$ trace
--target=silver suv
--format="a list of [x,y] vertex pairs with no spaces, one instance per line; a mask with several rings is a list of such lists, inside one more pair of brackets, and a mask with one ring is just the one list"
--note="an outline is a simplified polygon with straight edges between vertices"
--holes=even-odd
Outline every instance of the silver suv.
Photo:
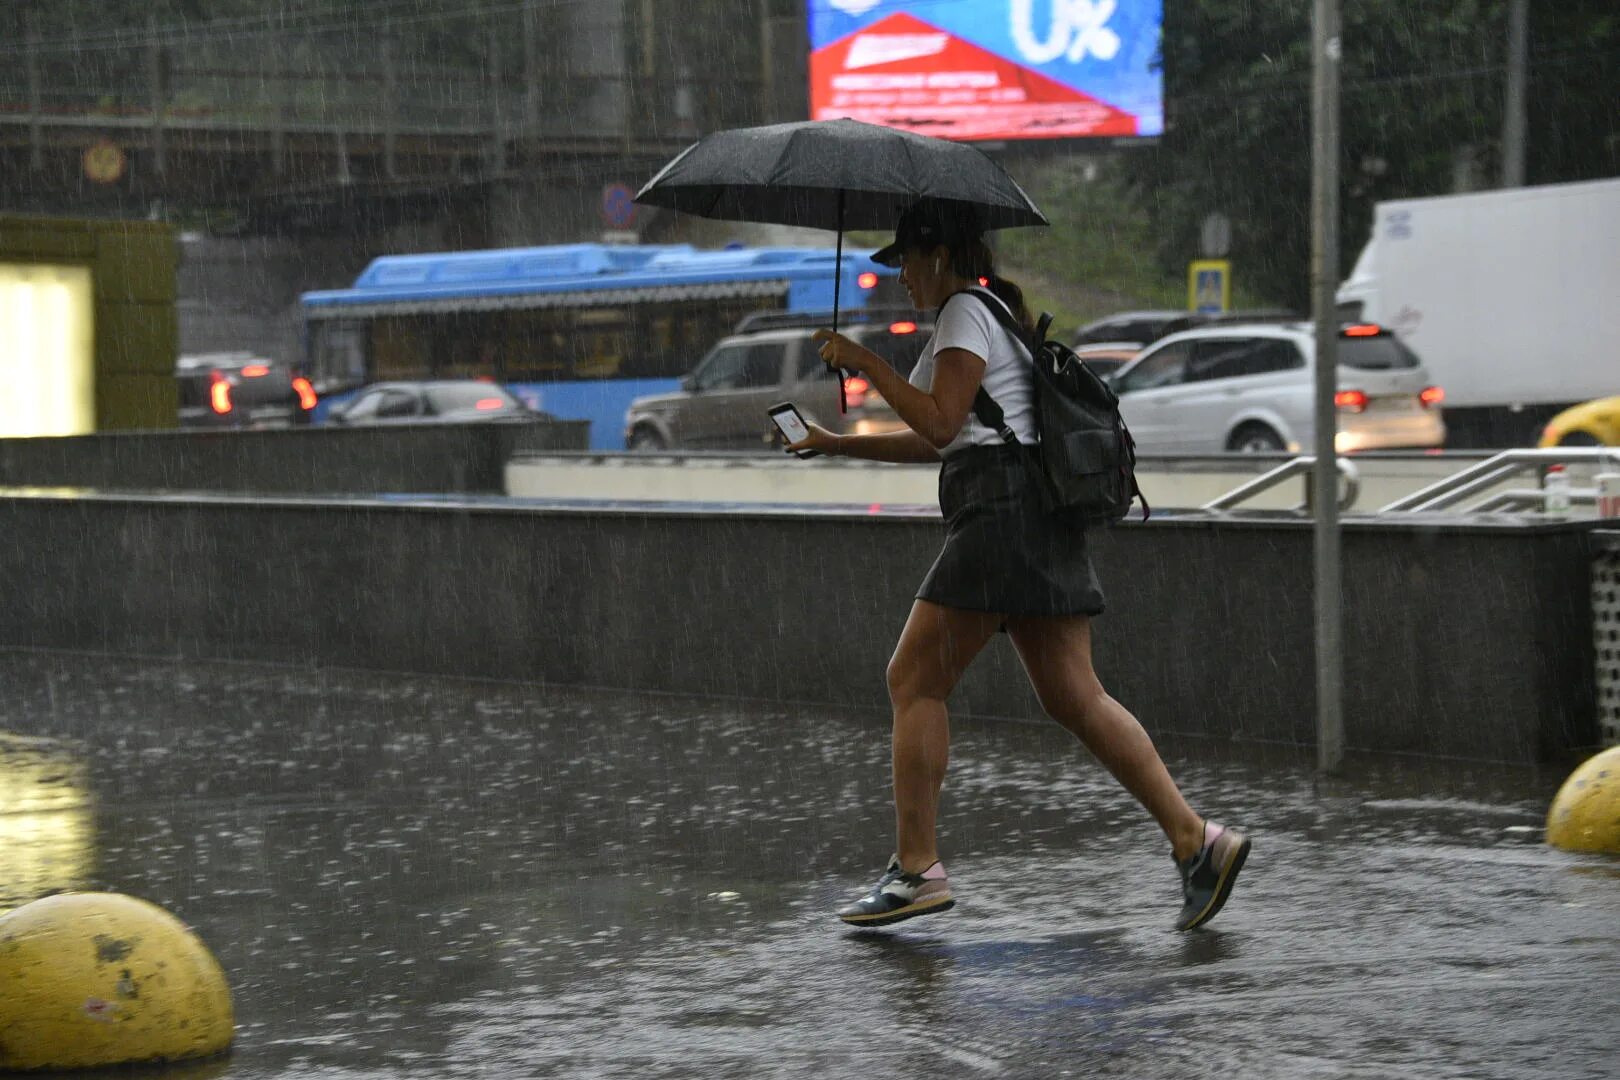
[[[1314,438],[1314,333],[1310,323],[1220,325],[1173,334],[1157,342],[1109,378],[1139,452],[1153,454],[1199,454],[1239,451],[1310,452]],[[1338,339],[1337,448],[1340,453],[1379,449],[1440,447],[1445,441],[1441,389],[1432,385],[1420,359],[1389,330],[1373,325],[1341,326]]]
[[[676,393],[636,398],[626,415],[625,446],[634,452],[678,449],[767,451],[775,445],[775,430],[767,418],[767,409],[782,401],[793,401],[807,419],[843,435],[899,430],[905,425],[863,377],[849,378],[844,385],[846,412],[838,410],[838,379],[826,369],[811,338],[814,328],[831,322],[804,316],[781,318],[742,323],[743,332],[723,339],[699,362]],[[903,375],[909,375],[932,328],[909,318],[882,318],[841,328],[848,336],[884,358]],[[773,329],[772,322],[791,324]]]

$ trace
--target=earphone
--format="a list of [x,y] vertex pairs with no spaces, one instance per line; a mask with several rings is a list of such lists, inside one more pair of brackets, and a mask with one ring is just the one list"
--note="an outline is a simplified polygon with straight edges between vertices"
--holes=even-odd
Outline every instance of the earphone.
[[933,264],[933,271],[937,277],[941,271],[941,265],[939,257],[935,257]]

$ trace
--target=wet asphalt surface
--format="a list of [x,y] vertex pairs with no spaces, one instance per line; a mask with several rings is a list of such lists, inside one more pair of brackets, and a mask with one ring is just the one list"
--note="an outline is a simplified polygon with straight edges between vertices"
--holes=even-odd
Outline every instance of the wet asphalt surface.
[[1358,759],[1344,779],[1318,785],[1308,749],[1175,741],[1160,746],[1196,808],[1252,830],[1257,847],[1226,911],[1203,932],[1170,931],[1180,898],[1167,847],[1145,814],[1059,729],[1035,723],[958,722],[941,826],[958,909],[881,932],[849,932],[830,913],[872,881],[891,848],[885,715],[403,676],[0,652],[0,800],[32,799],[34,825],[0,813],[0,909],[62,887],[110,889],[154,900],[191,923],[218,954],[233,988],[240,1031],[229,1060],[136,1073],[149,1077],[638,1076],[1602,1077],[1620,1075],[1620,859],[1557,853],[1540,843],[1544,810],[1567,770]]

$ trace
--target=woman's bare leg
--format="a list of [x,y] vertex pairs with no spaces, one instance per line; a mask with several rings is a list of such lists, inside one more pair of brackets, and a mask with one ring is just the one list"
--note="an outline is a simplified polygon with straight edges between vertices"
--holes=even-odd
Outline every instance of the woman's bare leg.
[[1105,691],[1092,668],[1090,618],[1083,616],[1042,617],[1022,616],[1008,619],[1008,630],[1044,710],[1079,739],[1153,816],[1171,841],[1174,857],[1181,860],[1198,851],[1203,839],[1203,821],[1188,805],[1159,756],[1151,740],[1136,718]]
[[1000,615],[949,608],[922,600],[916,600],[886,672],[893,711],[893,780],[898,854],[903,870],[918,874],[939,859],[935,829],[939,798],[950,750],[946,700],[961,676],[1003,621]]

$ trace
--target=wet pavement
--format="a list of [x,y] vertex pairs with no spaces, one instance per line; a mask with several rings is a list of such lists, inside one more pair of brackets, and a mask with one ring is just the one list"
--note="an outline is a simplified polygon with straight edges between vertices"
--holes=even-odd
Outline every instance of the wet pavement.
[[1161,748],[1196,808],[1253,830],[1257,848],[1229,907],[1207,930],[1181,936],[1168,929],[1179,903],[1167,848],[1148,819],[1064,733],[1049,725],[958,721],[941,823],[958,909],[882,932],[848,932],[828,913],[870,883],[890,850],[885,715],[378,674],[0,652],[0,903],[0,905],[0,910],[66,887],[112,889],[156,901],[194,925],[220,958],[234,990],[240,1034],[230,1060],[141,1073],[156,1077],[629,1076],[1614,1077],[1620,1068],[1620,859],[1555,853],[1540,842],[1543,813],[1565,772],[1393,759],[1353,761],[1348,777],[1318,786],[1308,749],[1174,740]]

